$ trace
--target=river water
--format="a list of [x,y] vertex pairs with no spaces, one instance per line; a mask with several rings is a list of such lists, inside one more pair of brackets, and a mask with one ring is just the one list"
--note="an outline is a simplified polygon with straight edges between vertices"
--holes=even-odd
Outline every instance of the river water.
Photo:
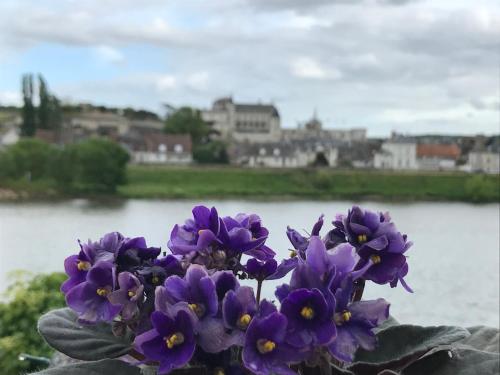
[[[481,324],[499,327],[499,204],[477,205],[458,203],[387,203],[361,202],[362,207],[389,212],[400,230],[408,234],[415,246],[408,252],[410,272],[406,279],[416,292],[412,295],[403,289],[369,284],[365,291],[365,298],[385,298],[392,303],[391,312],[400,322],[427,325],[442,324],[467,326]],[[97,239],[106,232],[119,231],[128,236],[145,236],[149,245],[165,248],[172,226],[190,216],[191,207],[201,202],[183,200],[178,201],[133,200],[110,204],[97,203],[84,200],[74,200],[58,203],[0,203],[0,291],[5,289],[9,272],[16,270],[31,272],[63,271],[63,258],[78,251],[77,240]],[[239,212],[258,213],[271,233],[267,244],[278,252],[278,258],[286,257],[290,246],[285,234],[287,224],[298,230],[309,230],[319,215],[323,212],[329,222],[337,212],[345,212],[354,203],[345,201],[325,202],[259,202],[230,200],[226,201],[204,201],[205,205],[215,205],[221,215],[233,215]],[[266,283],[263,296],[271,297],[276,283]]]

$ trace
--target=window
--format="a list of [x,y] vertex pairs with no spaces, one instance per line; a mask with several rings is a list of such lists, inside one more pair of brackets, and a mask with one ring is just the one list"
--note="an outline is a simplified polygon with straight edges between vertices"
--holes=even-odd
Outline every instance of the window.
[[167,150],[167,146],[164,144],[160,144],[158,147],[158,151],[161,153],[165,153]]
[[273,153],[275,156],[279,156],[280,154],[280,150],[279,148],[275,148],[273,151]]
[[266,155],[266,149],[264,148],[260,148],[259,153],[259,155],[263,156]]
[[182,153],[183,151],[183,146],[180,144],[176,144],[174,147],[174,152],[177,153]]

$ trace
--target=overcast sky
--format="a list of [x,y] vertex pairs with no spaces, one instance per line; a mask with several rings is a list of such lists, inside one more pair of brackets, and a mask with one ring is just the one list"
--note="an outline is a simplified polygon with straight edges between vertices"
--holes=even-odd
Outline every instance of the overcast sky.
[[386,136],[393,130],[408,133],[499,133],[500,43],[500,2],[496,0],[217,0],[210,1],[171,0],[0,0],[0,104],[19,103],[20,75],[25,72],[40,72],[46,77],[52,90],[62,99],[116,106],[130,106],[158,111],[163,103],[208,108],[215,97],[231,95],[238,102],[273,102],[279,109],[284,127],[292,127],[310,117],[315,109],[327,128],[367,127],[370,136]]

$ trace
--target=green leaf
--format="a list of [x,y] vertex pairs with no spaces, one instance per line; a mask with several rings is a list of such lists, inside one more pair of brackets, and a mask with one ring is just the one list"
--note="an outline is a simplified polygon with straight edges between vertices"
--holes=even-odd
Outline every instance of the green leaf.
[[140,369],[125,362],[118,360],[111,360],[107,359],[93,362],[84,362],[70,365],[51,368],[32,374],[33,375],[107,375],[111,374],[128,375],[140,375],[141,373]]
[[355,362],[370,363],[374,364],[387,363],[400,360],[406,357],[422,354],[437,346],[450,344],[463,339],[471,334],[464,328],[450,326],[424,327],[409,325],[399,325],[393,326],[381,331],[377,334],[378,342],[377,348],[372,351],[358,350],[355,357]]
[[38,325],[38,329],[40,333],[51,347],[75,359],[93,361],[108,358],[115,358],[127,354],[132,348],[130,337],[117,337],[113,335],[110,324],[101,323],[94,325],[83,325],[78,322],[76,314],[69,308],[54,310],[42,316],[39,320]]

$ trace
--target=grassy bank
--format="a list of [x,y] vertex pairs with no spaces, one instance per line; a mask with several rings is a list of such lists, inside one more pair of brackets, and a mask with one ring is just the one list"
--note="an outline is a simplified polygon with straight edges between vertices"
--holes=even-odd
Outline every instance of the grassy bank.
[[498,176],[490,176],[450,173],[398,173],[374,171],[344,171],[321,169],[309,169],[305,170],[245,169],[226,167],[158,167],[128,166],[128,184],[119,187],[115,195],[90,194],[82,191],[62,191],[49,181],[39,180],[35,182],[19,181],[0,181],[0,200],[47,199],[62,199],[76,197],[107,198],[160,198],[164,199],[187,198],[248,198],[272,200],[281,199],[364,199],[394,201],[419,201],[430,200],[476,202],[500,202],[500,181]]
[[188,168],[172,167],[150,167],[130,166],[128,172],[128,184],[119,188],[118,195],[127,198],[243,198],[248,197],[270,199],[305,198],[310,199],[352,199],[365,198],[381,200],[437,200],[483,202],[499,202],[499,176],[488,176],[461,174],[435,173],[394,173],[375,171],[336,171],[324,169],[290,170],[256,169],[245,169],[226,167],[192,167]]

